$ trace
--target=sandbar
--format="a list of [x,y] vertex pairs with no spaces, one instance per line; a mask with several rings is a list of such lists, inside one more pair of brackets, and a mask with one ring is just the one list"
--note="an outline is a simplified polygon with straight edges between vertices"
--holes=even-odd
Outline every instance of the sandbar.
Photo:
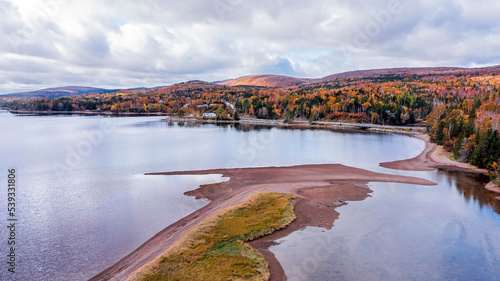
[[127,280],[131,275],[150,263],[155,261],[166,251],[188,230],[219,211],[241,203],[251,195],[257,192],[269,191],[294,194],[299,197],[294,202],[297,219],[285,229],[249,243],[262,253],[268,262],[272,280],[286,280],[283,270],[277,260],[267,248],[272,245],[274,240],[283,237],[296,230],[308,226],[317,226],[327,228],[331,228],[338,215],[334,208],[345,204],[349,201],[365,200],[372,191],[367,187],[368,182],[392,182],[430,186],[437,184],[421,178],[384,174],[336,164],[307,165],[287,167],[275,167],[232,169],[216,169],[210,170],[155,173],[147,175],[197,175],[220,174],[231,179],[226,182],[204,185],[195,190],[186,192],[186,195],[209,199],[209,204],[167,227],[128,255],[90,280]]

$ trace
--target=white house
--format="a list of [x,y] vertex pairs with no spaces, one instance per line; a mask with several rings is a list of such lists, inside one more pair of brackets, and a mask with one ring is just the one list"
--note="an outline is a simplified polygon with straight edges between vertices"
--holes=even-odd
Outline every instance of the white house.
[[216,114],[214,113],[203,113],[203,117],[216,117]]

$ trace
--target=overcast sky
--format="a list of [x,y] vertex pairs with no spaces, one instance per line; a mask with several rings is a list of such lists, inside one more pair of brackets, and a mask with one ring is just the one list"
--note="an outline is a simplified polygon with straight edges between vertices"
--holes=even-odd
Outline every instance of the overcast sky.
[[0,94],[27,90],[70,85],[112,88],[151,87],[198,79],[208,81],[222,80],[252,74],[277,74],[301,77],[321,77],[349,70],[379,68],[421,66],[453,66],[474,67],[500,64],[500,0],[320,0],[314,1],[292,0],[183,0],[145,0],[98,1],[94,0],[0,0]]

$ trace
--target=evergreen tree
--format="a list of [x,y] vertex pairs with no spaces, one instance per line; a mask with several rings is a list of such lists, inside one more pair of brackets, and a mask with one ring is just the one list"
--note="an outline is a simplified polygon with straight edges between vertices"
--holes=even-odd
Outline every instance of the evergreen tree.
[[445,124],[443,121],[441,121],[438,126],[436,133],[435,132],[434,140],[437,144],[442,145],[444,144],[444,132],[443,132]]

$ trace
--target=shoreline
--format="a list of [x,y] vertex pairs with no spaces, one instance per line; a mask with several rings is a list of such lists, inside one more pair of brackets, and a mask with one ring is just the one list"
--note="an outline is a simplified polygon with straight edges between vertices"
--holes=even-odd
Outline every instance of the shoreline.
[[[442,146],[430,142],[428,135],[419,135],[415,137],[424,141],[425,143],[425,150],[419,155],[410,159],[380,163],[381,167],[397,170],[418,171],[427,171],[440,170],[450,172],[466,173],[474,177],[488,177],[488,170],[475,167],[469,164],[452,160],[447,155],[447,153]],[[485,184],[484,188],[492,192],[499,193],[500,195],[500,188],[491,181]]]
[[185,117],[184,118],[174,117],[168,117],[163,119],[168,122],[191,122],[203,124],[230,124],[253,125],[258,125],[282,128],[297,129],[313,129],[336,130],[361,131],[365,131],[379,133],[388,133],[408,135],[413,136],[421,134],[425,132],[425,128],[412,126],[380,125],[361,123],[348,123],[329,121],[315,121],[309,124],[309,121],[301,120],[296,120],[290,123],[286,123],[281,119],[276,120],[266,119],[259,119],[251,117],[243,117],[239,120],[225,120],[205,119]]
[[377,125],[361,123],[348,123],[329,121],[317,121],[310,123],[305,120],[296,120],[291,123],[285,123],[284,120],[259,119],[251,117],[243,117],[239,120],[225,120],[205,119],[193,117],[170,117],[165,113],[161,112],[155,113],[112,112],[82,111],[39,111],[13,110],[6,108],[0,108],[14,114],[39,115],[75,115],[98,116],[121,117],[165,117],[164,121],[177,122],[192,122],[202,124],[230,124],[253,125],[259,125],[276,127],[280,128],[301,129],[316,129],[337,130],[360,131],[365,131],[377,133],[388,133],[408,135],[413,136],[421,134],[425,132],[425,128],[416,126]]
[[[500,194],[500,187],[496,186],[493,182],[491,182],[487,184],[486,183],[485,188],[488,190],[492,192],[494,192]],[[495,197],[499,200],[500,200],[500,197]]]
[[272,280],[284,280],[283,271],[279,262],[271,257],[271,252],[267,250],[271,242],[267,240],[293,231],[309,225],[331,228],[335,219],[338,215],[334,208],[344,205],[349,201],[363,200],[368,197],[371,191],[367,186],[367,182],[395,182],[430,186],[436,184],[430,181],[419,178],[395,175],[383,174],[336,164],[327,164],[323,165],[309,165],[286,167],[251,168],[241,169],[221,169],[198,171],[155,173],[146,175],[194,175],[221,174],[225,177],[230,177],[229,181],[215,184],[203,185],[199,188],[185,193],[187,195],[209,199],[209,204],[167,227],[124,258],[89,280],[126,280],[130,277],[157,260],[180,238],[189,230],[211,215],[240,203],[253,194],[259,192],[278,192],[296,195],[298,199],[294,201],[297,218],[289,227],[251,242],[264,256],[268,262]]
[[[286,228],[247,243],[262,254],[267,262],[272,281],[285,281],[286,276],[281,265],[269,248],[282,238],[297,230],[310,226],[320,227],[330,229],[340,214],[335,209],[352,201],[362,201],[369,197],[371,192],[367,184],[371,182],[395,182],[422,185],[435,185],[435,183],[419,178],[377,173],[336,164],[325,164],[321,165],[306,165],[286,167],[249,168],[235,169],[215,169],[211,170],[150,173],[145,175],[195,175],[220,174],[231,179],[226,182],[205,185],[184,194],[200,199],[204,198],[210,200],[209,204],[167,227],[124,258],[89,280],[132,280],[140,271],[156,262],[190,229],[197,226],[200,222],[216,213],[239,204],[254,193],[261,192],[280,192],[297,196],[293,203],[297,219]],[[426,145],[424,151],[415,158],[379,164],[383,167],[402,170],[425,171],[439,170],[464,173],[484,177],[489,173],[485,170],[476,168],[464,163],[456,162],[446,157],[436,144],[430,143],[427,135],[414,136],[424,141]],[[486,189],[500,193],[500,191],[491,190],[492,186],[487,184]]]
[[454,161],[447,157],[443,148],[437,144],[431,143],[427,135],[418,135],[413,137],[415,137],[424,141],[425,143],[425,148],[423,152],[414,158],[389,162],[380,163],[381,167],[397,170],[418,171],[428,171],[439,170],[461,172],[479,175],[489,175],[487,170],[478,168],[466,163]]
[[[284,229],[292,223],[296,218],[292,201],[297,197],[290,194],[271,192],[257,192],[248,197],[244,202],[222,210],[203,221],[195,227],[190,229],[164,253],[162,258],[170,261],[165,266],[165,260],[151,263],[135,274],[129,277],[129,280],[140,280],[145,277],[149,280],[162,280],[167,274],[173,280],[191,280],[193,276],[203,275],[203,277],[196,280],[211,280],[216,277],[221,280],[230,280],[233,275],[236,279],[245,278],[251,280],[269,280],[270,276],[267,260],[253,247],[248,244],[250,242]],[[221,251],[228,257],[221,260],[215,252]],[[243,221],[247,222],[239,226],[238,230],[234,230],[234,224]],[[213,241],[207,245],[205,239]],[[179,267],[172,267],[172,262]],[[222,267],[219,262],[226,263]],[[227,234],[221,237],[220,233]],[[266,222],[262,224],[263,217]],[[208,263],[212,265],[206,268]]]
[[[158,261],[186,232],[211,215],[239,204],[254,193],[261,192],[280,192],[298,196],[293,202],[296,218],[288,227],[247,243],[262,254],[267,262],[272,281],[283,281],[287,278],[281,265],[269,248],[276,245],[276,241],[295,231],[311,226],[330,229],[340,214],[335,209],[352,201],[362,201],[369,197],[371,192],[367,184],[371,182],[396,182],[423,185],[435,185],[435,183],[419,178],[377,173],[336,164],[324,164],[322,165],[306,165],[286,167],[249,168],[235,169],[215,169],[211,170],[151,173],[145,175],[195,175],[220,174],[231,179],[226,182],[205,185],[184,194],[200,199],[204,198],[210,200],[209,204],[164,229],[131,253],[90,280],[134,280],[140,271]],[[486,170],[476,168],[464,163],[455,162],[445,156],[436,144],[430,143],[427,135],[414,136],[425,141],[426,146],[423,152],[415,158],[379,164],[380,166],[392,169],[423,171],[439,170],[464,173],[483,177],[487,175]]]
[[102,116],[123,116],[132,117],[136,116],[167,117],[168,115],[164,113],[158,112],[160,113],[144,113],[122,112],[114,112],[82,111],[38,111],[18,110],[14,110],[6,108],[0,108],[14,114],[40,115],[79,115]]

